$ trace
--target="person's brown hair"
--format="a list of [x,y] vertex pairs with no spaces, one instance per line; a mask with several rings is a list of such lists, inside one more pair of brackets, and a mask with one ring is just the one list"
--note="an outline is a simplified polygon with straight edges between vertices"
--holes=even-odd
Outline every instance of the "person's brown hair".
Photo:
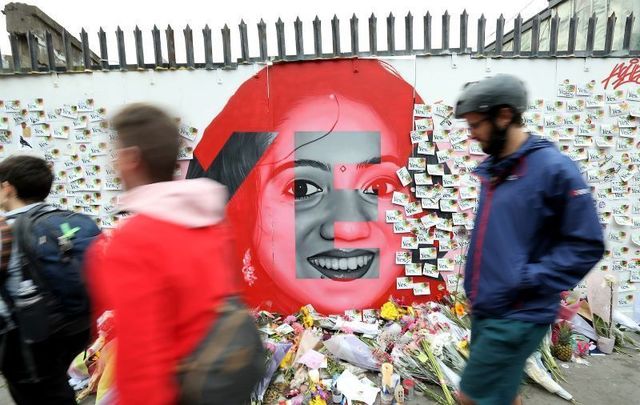
[[180,145],[178,128],[175,121],[163,110],[152,105],[141,103],[134,103],[126,106],[111,119],[111,126],[117,133],[118,139],[122,147],[135,147],[139,148],[142,160],[150,179],[154,182],[169,181],[173,179],[174,172]]

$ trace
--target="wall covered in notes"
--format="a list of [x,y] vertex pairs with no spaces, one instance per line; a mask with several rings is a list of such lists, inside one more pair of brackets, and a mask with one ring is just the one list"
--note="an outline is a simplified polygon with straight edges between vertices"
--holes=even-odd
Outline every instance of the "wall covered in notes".
[[92,215],[104,228],[114,227],[116,199],[122,188],[111,166],[109,142],[114,135],[104,120],[125,102],[148,101],[167,107],[177,119],[183,143],[177,177],[210,177],[225,183],[230,189],[229,219],[238,231],[239,272],[251,303],[289,312],[308,302],[324,312],[373,309],[392,295],[405,302],[437,298],[447,291],[462,287],[457,275],[462,269],[480,184],[470,172],[485,156],[470,138],[464,122],[452,118],[452,107],[463,84],[496,73],[512,73],[523,79],[530,91],[530,107],[524,118],[529,131],[552,140],[577,163],[594,192],[607,242],[607,257],[597,266],[619,276],[617,305],[628,314],[638,305],[640,281],[640,161],[638,130],[640,115],[640,67],[637,59],[474,59],[452,55],[422,58],[350,59],[268,65],[244,65],[235,70],[111,72],[0,78],[0,159],[15,153],[34,153],[51,161],[57,176],[49,202]]

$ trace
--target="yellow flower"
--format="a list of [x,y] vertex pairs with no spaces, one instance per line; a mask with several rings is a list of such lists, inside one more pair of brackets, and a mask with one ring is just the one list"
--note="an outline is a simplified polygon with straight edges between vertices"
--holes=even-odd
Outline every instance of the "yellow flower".
[[460,353],[465,357],[468,358],[469,356],[469,348],[468,341],[466,340],[462,340],[457,343],[457,348]]
[[281,368],[285,369],[290,367],[293,361],[295,351],[294,351],[292,346],[284,357],[280,364],[280,368]]
[[380,314],[381,318],[385,319],[386,320],[396,320],[400,318],[400,313],[398,308],[394,303],[389,301],[384,304],[381,309]]
[[465,315],[465,310],[463,304],[459,302],[456,302],[455,305],[455,311],[458,317],[461,317]]
[[312,398],[310,402],[309,401],[309,405],[327,405],[326,401],[319,396],[315,396],[317,397]]
[[301,312],[302,316],[303,317],[302,322],[305,328],[309,328],[313,327],[314,322],[313,318],[310,313],[309,309],[306,306],[301,308]]

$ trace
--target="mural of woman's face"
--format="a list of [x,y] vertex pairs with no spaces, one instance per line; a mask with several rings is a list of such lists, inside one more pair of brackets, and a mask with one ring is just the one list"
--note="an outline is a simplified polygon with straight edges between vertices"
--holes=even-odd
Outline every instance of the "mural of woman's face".
[[395,283],[399,268],[394,262],[396,248],[400,246],[400,238],[384,220],[385,210],[390,209],[392,192],[401,189],[396,173],[408,156],[401,156],[397,139],[407,138],[409,134],[397,134],[369,107],[336,94],[322,98],[305,99],[276,127],[277,135],[263,163],[258,166],[259,187],[258,220],[253,237],[256,257],[278,286],[293,297],[328,311],[335,312],[342,308],[367,307]]

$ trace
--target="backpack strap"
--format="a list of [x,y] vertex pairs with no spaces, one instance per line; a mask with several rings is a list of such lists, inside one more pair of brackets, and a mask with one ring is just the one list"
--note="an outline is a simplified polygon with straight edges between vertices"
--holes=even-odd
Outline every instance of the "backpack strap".
[[15,234],[15,241],[17,244],[21,262],[20,266],[23,280],[32,280],[39,289],[47,291],[51,291],[46,281],[40,276],[39,265],[35,251],[28,241],[29,234],[31,236],[33,223],[41,216],[55,210],[56,209],[46,204],[42,204],[17,217],[13,224],[13,230]]
[[0,235],[1,239],[0,254],[0,279],[4,280],[7,275],[10,258],[12,249],[13,241],[13,233],[11,228],[6,221],[6,218],[0,216]]
[[5,282],[8,276],[9,263],[11,256],[13,244],[13,232],[11,227],[7,222],[5,217],[0,217],[0,291],[0,295],[5,302],[5,303],[9,308],[13,308],[13,300],[6,289]]

